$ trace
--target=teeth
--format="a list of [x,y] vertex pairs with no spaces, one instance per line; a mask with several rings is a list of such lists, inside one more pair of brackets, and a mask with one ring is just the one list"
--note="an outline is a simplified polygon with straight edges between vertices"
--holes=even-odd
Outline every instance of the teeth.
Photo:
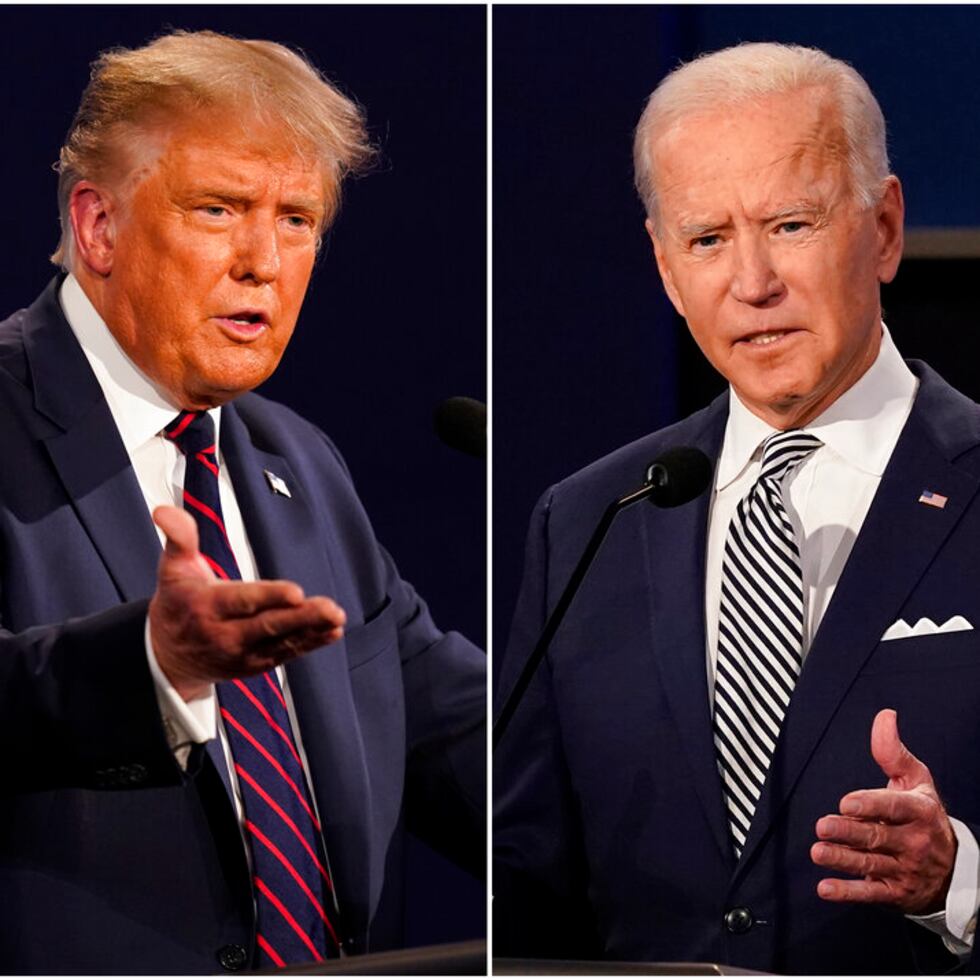
[[779,331],[756,335],[750,339],[750,343],[758,345],[764,345],[769,344],[779,339],[784,335],[784,331]]

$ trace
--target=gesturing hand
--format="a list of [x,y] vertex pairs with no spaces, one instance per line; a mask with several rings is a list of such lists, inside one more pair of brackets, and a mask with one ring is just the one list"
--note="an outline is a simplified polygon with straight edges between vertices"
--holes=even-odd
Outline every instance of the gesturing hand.
[[811,847],[811,858],[816,864],[838,872],[861,876],[860,880],[824,879],[818,883],[818,895],[825,900],[888,904],[910,914],[925,914],[943,910],[951,878],[957,847],[955,835],[928,768],[907,749],[899,738],[896,711],[884,708],[874,719],[871,736],[871,754],[889,780],[886,788],[850,792],[840,800],[840,814],[824,816],[816,824],[817,843]]
[[212,682],[261,673],[282,662],[341,638],[346,614],[333,600],[323,597],[305,597],[300,585],[287,581],[263,581],[247,582],[218,580],[198,550],[198,532],[193,518],[179,507],[162,506],[155,509],[152,517],[167,537],[159,565],[157,587],[149,608],[150,637],[157,662],[172,685],[185,700],[204,695]]

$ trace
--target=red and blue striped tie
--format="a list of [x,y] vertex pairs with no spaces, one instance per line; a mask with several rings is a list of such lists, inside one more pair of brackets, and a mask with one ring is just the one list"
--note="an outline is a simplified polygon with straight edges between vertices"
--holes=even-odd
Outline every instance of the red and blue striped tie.
[[[244,810],[244,825],[251,852],[257,915],[258,965],[281,966],[337,956],[339,943],[333,920],[336,916],[332,884],[326,868],[319,823],[294,739],[283,694],[274,670],[259,676],[217,684],[220,709],[234,762]],[[186,457],[183,503],[198,524],[201,554],[221,580],[241,579],[224,525],[219,494],[218,469],[213,421],[207,413],[182,412],[164,431]]]

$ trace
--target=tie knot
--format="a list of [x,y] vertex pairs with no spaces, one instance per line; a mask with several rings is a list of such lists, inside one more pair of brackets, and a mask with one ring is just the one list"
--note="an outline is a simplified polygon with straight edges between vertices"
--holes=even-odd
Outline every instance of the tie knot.
[[214,423],[208,412],[196,412],[182,411],[164,430],[164,434],[177,445],[178,449],[186,455],[193,455],[200,452],[213,453],[215,449]]
[[788,430],[771,435],[763,445],[763,454],[759,480],[770,480],[779,484],[787,473],[823,444],[815,435],[798,430]]

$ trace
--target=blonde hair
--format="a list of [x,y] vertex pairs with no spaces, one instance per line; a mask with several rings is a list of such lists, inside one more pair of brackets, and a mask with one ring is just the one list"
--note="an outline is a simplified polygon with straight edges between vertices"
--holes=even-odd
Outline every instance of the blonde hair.
[[345,176],[363,169],[374,155],[361,108],[324,77],[304,56],[271,41],[240,39],[209,31],[174,31],[138,49],[115,49],[103,52],[93,64],[90,78],[60,154],[58,192],[61,239],[51,261],[70,267],[73,240],[69,212],[72,190],[80,180],[108,180],[124,159],[124,150],[164,118],[217,109],[230,110],[232,117],[278,127],[299,155],[314,155],[324,180],[325,229],[340,205],[340,185]]
[[818,49],[774,43],[745,43],[701,56],[671,72],[650,95],[636,129],[634,140],[634,171],[636,188],[652,223],[657,224],[657,196],[653,163],[654,140],[682,117],[733,106],[770,95],[796,91],[808,87],[823,87],[836,101],[844,136],[845,159],[855,195],[865,207],[880,201],[884,180],[889,174],[885,123],[879,104],[865,81],[853,67]]

